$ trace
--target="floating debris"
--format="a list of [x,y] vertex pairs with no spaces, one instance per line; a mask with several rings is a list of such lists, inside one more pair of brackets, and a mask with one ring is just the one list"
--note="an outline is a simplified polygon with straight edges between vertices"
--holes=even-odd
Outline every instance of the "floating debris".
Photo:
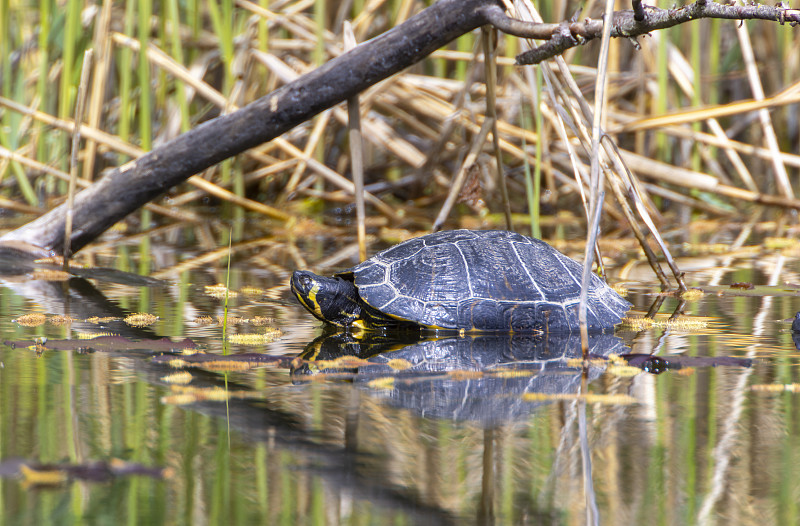
[[97,316],[86,319],[86,322],[94,324],[100,324],[109,323],[115,321],[117,321],[121,318],[117,317],[98,317]]
[[627,288],[624,284],[620,283],[616,283],[616,284],[611,285],[611,288],[621,296],[623,297],[627,297],[628,293],[628,289]]
[[193,367],[217,371],[240,371],[267,365],[273,365],[287,368],[291,360],[285,357],[256,353],[247,353],[223,356],[215,354],[196,353],[191,355],[178,356],[172,355],[163,355],[154,357],[152,362],[166,365],[175,368],[184,368]]
[[161,378],[162,381],[169,384],[185,385],[191,382],[194,378],[192,374],[187,371],[182,371],[167,375],[166,375]]
[[749,390],[757,392],[791,392],[793,393],[800,392],[800,383],[792,383],[790,384],[756,384],[749,387]]
[[227,316],[218,316],[217,321],[219,325],[223,325],[227,324],[227,326],[239,325],[245,322],[245,319],[239,316],[229,315]]
[[613,353],[605,357],[590,357],[586,359],[580,358],[574,358],[568,359],[566,363],[568,367],[578,368],[591,367],[606,367],[612,365],[624,366],[629,365],[627,361],[619,355]]
[[173,394],[167,395],[161,398],[162,403],[170,405],[185,405],[193,403],[210,401],[221,402],[232,399],[246,399],[263,398],[263,394],[253,391],[237,390],[233,391],[220,387],[199,388],[178,386],[172,386]]
[[730,284],[730,288],[737,289],[747,290],[754,289],[755,287],[754,283],[748,282],[735,282]]
[[654,328],[661,328],[679,330],[696,330],[706,328],[712,320],[711,318],[686,316],[676,318],[624,317],[621,323],[622,327],[638,331]]
[[239,289],[239,293],[245,296],[257,297],[262,295],[266,292],[264,290],[256,287],[246,286]]
[[81,352],[93,351],[98,352],[143,351],[158,353],[182,351],[188,349],[195,349],[196,345],[191,339],[187,338],[181,341],[175,342],[166,337],[161,339],[136,341],[115,335],[110,336],[101,336],[85,339],[47,340],[43,342],[36,340],[5,341],[4,344],[13,348],[35,348],[39,350],[56,350],[60,351],[69,350]]
[[644,371],[653,374],[659,374],[669,370],[684,375],[694,374],[694,366],[713,367],[722,366],[751,367],[753,362],[751,359],[724,356],[714,357],[668,356],[664,357],[643,353],[631,353],[620,355],[611,354],[607,361],[603,358],[591,358],[587,360],[577,358],[566,361],[569,367],[608,366],[607,372],[616,376],[625,377],[632,377]]
[[696,288],[691,288],[681,293],[680,298],[689,301],[694,301],[702,298],[706,294],[703,290]]
[[314,361],[314,365],[320,370],[323,370],[331,368],[342,369],[356,368],[366,366],[375,365],[373,362],[350,355],[345,355],[329,360],[320,360]]
[[610,364],[610,360],[607,360],[603,358],[591,358],[587,359],[579,358],[571,358],[566,361],[567,367],[576,368],[599,367],[606,367]]
[[41,313],[32,313],[28,314],[25,314],[11,321],[19,325],[29,327],[34,327],[42,325],[46,322],[46,316]]
[[[231,326],[245,324],[249,324],[260,327],[265,327],[274,324],[275,319],[271,317],[258,316],[251,318],[247,318],[230,314],[227,317],[223,316],[214,317],[207,315],[199,316],[194,318],[193,322],[198,325],[205,326],[214,324]],[[278,328],[268,329],[275,334],[275,339],[279,338],[282,334]]]
[[616,394],[583,394],[557,393],[553,394],[543,393],[524,393],[522,396],[523,400],[532,402],[537,401],[576,401],[581,400],[589,403],[619,405],[628,405],[636,403],[636,399],[628,395]]
[[[49,256],[51,257],[42,258],[34,260],[35,263],[40,264],[51,265],[55,265],[60,267],[64,267],[64,261],[62,256]],[[71,258],[68,263],[70,268],[85,268],[76,262]]]
[[56,315],[51,317],[48,321],[51,324],[55,326],[67,326],[72,324],[76,320],[68,315]]
[[140,312],[126,316],[123,321],[130,326],[139,328],[148,326],[154,324],[160,317],[147,313]]
[[211,286],[206,286],[204,289],[206,294],[212,297],[220,299],[226,297],[226,293],[229,298],[238,296],[238,292],[227,289],[224,284],[218,284]]
[[632,377],[640,374],[644,371],[642,369],[634,366],[626,365],[621,365],[615,364],[609,366],[606,372],[609,374],[619,377],[624,378]]
[[782,237],[766,237],[763,242],[764,247],[769,250],[774,250],[791,249],[800,247],[800,240],[792,238]]
[[91,340],[106,336],[111,337],[111,336],[115,337],[119,337],[119,333],[109,332],[101,332],[87,333],[79,332],[76,337],[76,339],[81,340]]
[[157,479],[167,479],[173,475],[173,470],[166,468],[154,468],[117,459],[113,459],[109,461],[97,461],[80,464],[44,464],[17,458],[0,461],[0,476],[7,478],[19,478],[25,486],[59,486],[73,481],[96,482],[106,482],[115,478],[126,476],[137,475],[145,476]]
[[64,470],[56,468],[33,468],[23,463],[20,467],[20,473],[25,483],[32,485],[59,485],[67,482],[69,478],[68,473]]
[[683,252],[697,254],[726,254],[731,252],[731,245],[727,243],[692,243],[684,242],[681,247]]
[[233,334],[228,336],[228,341],[231,343],[245,345],[261,345],[274,342],[281,338],[282,332],[278,329],[272,329],[262,333],[247,333]]
[[71,274],[62,270],[42,269],[35,269],[32,274],[32,280],[53,281],[60,282],[67,281],[72,278]]
[[452,370],[446,371],[447,376],[454,380],[459,381],[470,380],[475,379],[479,379],[484,377],[484,372],[477,370],[467,370],[461,369],[459,370]]
[[509,369],[504,368],[500,369],[497,369],[485,374],[488,376],[499,378],[514,378],[529,377],[539,373],[535,370],[517,369]]
[[380,389],[389,390],[394,388],[395,378],[391,376],[387,377],[383,377],[371,380],[367,384],[369,388],[376,389]]
[[395,370],[406,370],[412,367],[412,364],[408,360],[400,358],[390,359],[387,363],[389,367]]

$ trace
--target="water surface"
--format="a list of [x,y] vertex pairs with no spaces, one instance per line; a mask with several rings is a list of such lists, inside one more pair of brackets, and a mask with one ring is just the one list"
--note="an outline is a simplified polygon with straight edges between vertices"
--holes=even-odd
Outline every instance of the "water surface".
[[[771,255],[721,268],[715,263],[690,274],[690,284],[749,282],[782,284],[765,295],[724,288],[687,303],[682,311],[703,323],[621,331],[593,347],[593,359],[583,365],[572,342],[492,341],[453,338],[424,342],[360,342],[329,334],[290,297],[284,277],[248,267],[232,269],[228,314],[246,320],[226,327],[234,343],[222,346],[222,325],[199,317],[224,315],[224,298],[204,288],[225,279],[224,271],[209,269],[168,276],[158,283],[130,282],[113,274],[61,282],[7,275],[0,290],[0,341],[10,343],[0,346],[0,510],[5,524],[109,522],[188,524],[381,524],[385,523],[608,524],[794,524],[798,513],[800,426],[795,415],[798,354],[787,321],[800,306],[789,283],[797,283],[797,261]],[[176,368],[163,355],[178,355],[192,346],[207,354],[262,355],[261,362],[222,372],[218,365]],[[653,284],[627,277],[628,298],[642,315],[655,299]],[[613,359],[617,354],[655,355],[658,359],[630,368]],[[123,320],[128,314],[152,313],[158,320],[139,328]],[[119,335],[121,339],[95,343],[67,342],[98,335]],[[19,319],[30,313],[44,314],[44,323],[22,325]],[[679,302],[666,297],[659,311],[669,316]],[[359,358],[334,362],[341,348]],[[60,323],[56,315],[71,315],[72,323]],[[132,470],[113,471],[122,462]]]

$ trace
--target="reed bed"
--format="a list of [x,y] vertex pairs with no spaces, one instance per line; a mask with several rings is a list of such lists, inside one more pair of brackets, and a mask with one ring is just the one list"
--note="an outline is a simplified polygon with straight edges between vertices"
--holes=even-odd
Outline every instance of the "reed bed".
[[[119,165],[208,119],[236,109],[344,52],[343,24],[349,20],[356,43],[388,30],[427,6],[414,0],[313,1],[135,2],[10,2],[0,3],[0,207],[29,218],[67,199],[70,144],[84,50],[93,49],[95,56],[81,129],[79,187],[92,183],[107,167]],[[547,237],[562,237],[565,228],[585,229],[589,188],[592,112],[600,42],[586,45],[542,66],[514,67],[514,57],[527,43],[499,33],[493,62],[485,69],[481,34],[475,31],[421,62],[359,95],[368,229],[393,239],[399,229],[429,230],[459,172],[466,179],[454,209],[442,218],[448,226],[503,226],[501,190],[496,173],[501,166],[510,197],[510,214],[517,226]],[[612,40],[606,66],[602,129],[616,142],[618,153],[607,151],[601,164],[608,193],[619,198],[604,204],[604,231],[620,238],[631,232],[630,220],[649,215],[648,229],[683,224],[698,216],[747,221],[755,204],[769,206],[776,218],[800,206],[794,194],[800,161],[800,86],[800,30],[769,23],[701,20],[639,39],[640,50],[627,41]],[[252,239],[254,230],[243,228],[255,213],[266,218],[260,230],[291,240],[308,235],[355,234],[355,229],[320,228],[327,211],[346,211],[353,198],[347,107],[340,105],[276,139],[194,177],[143,211],[135,221],[143,231],[175,221],[214,224],[209,245],[225,247],[230,234],[237,243]],[[540,15],[549,22],[568,18],[582,3],[557,1],[543,6]],[[190,206],[208,200],[223,202],[222,213],[209,218]],[[572,210],[554,228],[539,215]],[[603,6],[589,2],[580,16],[600,16]],[[488,118],[494,130],[480,133]]]

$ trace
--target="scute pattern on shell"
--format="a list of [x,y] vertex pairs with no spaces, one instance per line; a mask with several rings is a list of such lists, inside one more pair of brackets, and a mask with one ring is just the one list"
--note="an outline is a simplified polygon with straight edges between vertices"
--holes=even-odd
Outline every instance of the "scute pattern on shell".
[[[368,305],[390,316],[429,327],[491,331],[507,330],[524,331],[569,332],[578,328],[578,311],[582,266],[542,241],[506,231],[483,231],[457,230],[436,233],[409,240],[386,250],[351,269],[359,294]],[[588,299],[588,321],[590,330],[611,328],[620,321],[630,304],[593,274]]]

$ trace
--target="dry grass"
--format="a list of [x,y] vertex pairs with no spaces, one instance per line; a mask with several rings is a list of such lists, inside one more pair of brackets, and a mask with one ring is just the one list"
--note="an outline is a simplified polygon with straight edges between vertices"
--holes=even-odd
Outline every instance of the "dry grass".
[[[357,42],[379,34],[424,8],[422,1],[358,2],[349,10],[328,2],[322,28],[311,1],[237,2],[233,11],[208,12],[206,3],[188,2],[186,12],[169,2],[151,18],[148,41],[142,46],[139,27],[124,17],[128,2],[86,8],[78,22],[90,39],[55,44],[41,37],[43,11],[12,0],[2,30],[3,56],[13,57],[2,70],[0,169],[3,184],[0,205],[29,216],[64,199],[69,137],[73,128],[71,108],[80,64],[64,61],[91,46],[96,56],[81,135],[81,187],[91,183],[104,169],[140,155],[142,142],[163,143],[193,125],[248,103],[343,52],[342,22],[351,19]],[[602,127],[619,146],[618,152],[603,141],[599,167],[619,202],[605,204],[605,231],[628,231],[624,216],[649,219],[651,229],[700,215],[745,219],[744,203],[759,203],[784,208],[800,208],[791,186],[800,165],[797,105],[800,101],[800,64],[792,58],[800,45],[800,31],[765,23],[703,21],[641,39],[641,51],[624,41],[611,42]],[[528,68],[512,68],[512,56],[525,45],[512,37],[498,36],[496,106],[488,110],[479,34],[467,35],[420,64],[372,87],[359,97],[369,224],[428,230],[456,174],[476,164],[479,196],[492,212],[502,209],[491,140],[472,148],[486,119],[496,114],[497,143],[510,190],[512,212],[526,211],[524,164],[540,170],[544,207],[586,207],[591,160],[593,91],[599,46],[592,44],[543,65],[544,85],[538,90]],[[175,209],[209,196],[289,226],[272,233],[291,243],[304,217],[318,218],[320,210],[352,201],[346,108],[333,108],[276,140],[193,178],[168,194],[169,207],[154,203],[149,210],[166,217],[157,221],[202,221],[193,212]],[[141,79],[150,78],[151,119],[137,120],[143,108]],[[559,1],[544,16],[556,21],[576,5]],[[451,226],[475,212],[463,204],[447,216]],[[530,130],[534,106],[542,112],[542,129]],[[47,89],[64,77],[72,91]],[[125,65],[148,69],[137,76],[124,71]],[[226,245],[221,227],[215,231],[217,247]],[[480,218],[484,226],[495,226],[491,215]],[[597,16],[599,7],[589,4],[588,13]]]

